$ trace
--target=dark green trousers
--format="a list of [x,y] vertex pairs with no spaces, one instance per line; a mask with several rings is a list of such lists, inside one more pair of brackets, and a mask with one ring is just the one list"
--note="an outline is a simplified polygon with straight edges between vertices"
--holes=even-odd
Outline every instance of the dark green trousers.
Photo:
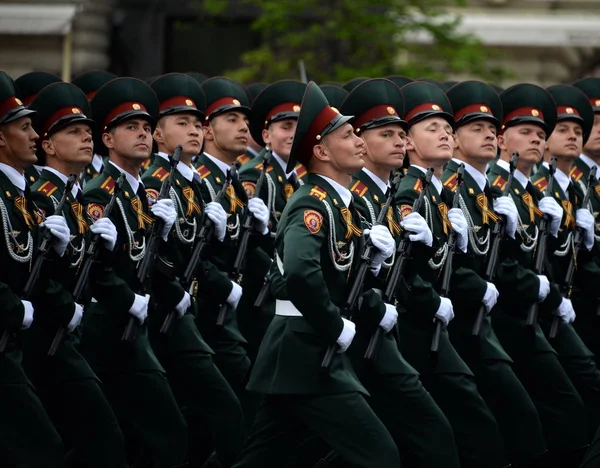
[[158,372],[117,373],[98,374],[103,383],[103,389],[116,415],[124,434],[130,459],[138,460],[137,465],[152,468],[169,468],[184,464],[188,459],[188,435],[187,426],[165,376]]
[[287,458],[293,453],[293,449],[309,434],[315,434],[336,450],[341,457],[354,467],[361,468],[400,468],[400,459],[397,448],[392,437],[360,393],[353,393],[318,395],[270,395],[266,397],[258,410],[256,419],[247,445],[234,466],[236,468],[285,466]]
[[2,466],[14,468],[55,468],[62,467],[64,454],[61,439],[39,399],[29,384],[1,384],[0,390],[0,458]]

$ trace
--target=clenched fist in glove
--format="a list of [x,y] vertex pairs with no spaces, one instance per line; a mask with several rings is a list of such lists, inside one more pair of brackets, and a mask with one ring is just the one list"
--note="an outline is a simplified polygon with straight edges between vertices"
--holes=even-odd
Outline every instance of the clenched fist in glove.
[[214,233],[219,242],[223,242],[226,232],[227,214],[223,208],[220,203],[215,202],[211,202],[206,205],[205,210],[206,216],[213,222],[214,226]]
[[166,198],[157,201],[152,205],[151,210],[154,215],[164,221],[164,225],[160,235],[165,241],[166,241],[174,223],[176,219],[177,215],[172,200]]
[[468,244],[468,225],[464,214],[461,209],[457,208],[451,208],[448,213],[448,219],[452,225],[452,229],[455,231],[456,235],[457,245],[462,252],[466,252]]
[[415,242],[421,242],[427,246],[431,247],[433,239],[432,233],[424,218],[419,213],[413,212],[403,218],[402,222],[400,224],[402,228],[411,233],[409,236],[410,241]]
[[509,237],[514,239],[517,226],[518,212],[515,204],[511,196],[503,196],[494,200],[493,205],[495,212],[505,217],[505,227],[506,233]]
[[545,197],[540,200],[538,205],[540,210],[545,214],[547,214],[550,218],[550,224],[549,229],[552,236],[557,237],[558,231],[559,230],[563,214],[563,208],[551,197]]
[[256,231],[264,235],[268,233],[269,229],[268,230],[269,216],[270,218],[269,211],[262,199],[255,197],[248,200],[248,208],[250,212],[256,221],[255,228]]

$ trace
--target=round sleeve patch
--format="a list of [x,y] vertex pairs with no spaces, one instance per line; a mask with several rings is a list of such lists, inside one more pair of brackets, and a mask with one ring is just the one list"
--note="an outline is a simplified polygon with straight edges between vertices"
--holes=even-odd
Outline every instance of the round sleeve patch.
[[311,234],[317,234],[320,230],[323,223],[323,216],[318,212],[314,210],[305,210],[304,215],[304,222],[307,228]]
[[256,185],[254,182],[248,181],[242,181],[242,184],[245,190],[248,197],[248,198],[252,198],[254,195],[256,189]]
[[149,207],[153,206],[155,204],[159,197],[159,193],[156,189],[147,188],[146,190],[146,194]]
[[90,217],[95,222],[103,216],[104,212],[104,206],[96,203],[90,203],[87,207],[87,212]]
[[410,205],[404,204],[400,206],[400,211],[403,217],[408,215],[408,214],[412,213],[412,206]]

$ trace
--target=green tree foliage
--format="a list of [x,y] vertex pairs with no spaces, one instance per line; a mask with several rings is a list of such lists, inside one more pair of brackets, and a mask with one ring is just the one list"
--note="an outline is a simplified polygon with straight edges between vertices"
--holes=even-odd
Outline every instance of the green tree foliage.
[[[333,81],[343,82],[358,76],[375,77],[393,74],[444,79],[448,73],[462,73],[490,80],[499,80],[504,76],[504,72],[491,66],[485,51],[477,39],[472,36],[459,33],[457,29],[460,19],[448,15],[448,8],[463,6],[464,0],[203,0],[204,15],[227,18],[234,8],[246,7],[255,13],[251,28],[260,36],[260,46],[244,53],[240,58],[241,68],[227,71],[227,75],[244,82],[264,81],[271,82],[281,79],[299,77],[299,61],[303,60],[309,78],[318,82]],[[408,41],[409,37],[427,32],[433,39],[433,44],[420,44]]]

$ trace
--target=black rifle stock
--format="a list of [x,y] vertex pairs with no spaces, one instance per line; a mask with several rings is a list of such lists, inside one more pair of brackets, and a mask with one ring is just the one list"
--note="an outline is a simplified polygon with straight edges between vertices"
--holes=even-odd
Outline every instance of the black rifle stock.
[[[583,242],[584,232],[583,228],[577,227],[574,234],[573,243],[573,247],[570,254],[570,259],[565,276],[560,288],[563,297],[570,299],[571,295],[577,260],[577,256]],[[590,171],[588,178],[588,186],[582,203],[582,207],[587,207],[589,204],[591,196],[595,189],[594,184],[595,186],[596,167],[593,167]],[[560,323],[560,318],[555,312],[551,325],[549,336],[550,339],[555,339]]]
[[[551,218],[545,213],[540,221],[539,228],[538,243],[536,249],[533,271],[538,275],[543,273],[544,262],[546,257],[548,230],[548,226]],[[549,165],[549,177],[548,184],[544,193],[545,197],[552,197],[551,186],[552,188],[557,162],[556,158],[553,157]],[[526,321],[526,326],[535,326],[537,323],[539,306],[539,302],[534,302],[529,308]]]
[[[456,233],[452,229],[449,234],[447,243],[448,251],[443,271],[442,282],[440,290],[440,297],[448,297],[450,290],[450,283],[453,265],[453,257],[455,253],[456,243]],[[435,324],[430,351],[435,356],[439,349],[439,343],[443,322],[439,319],[435,318],[434,320]],[[463,182],[464,164],[461,164],[457,171],[457,178],[456,189],[453,200],[452,208],[459,208],[460,194],[460,188]]]
[[[506,234],[506,220],[503,216],[494,226],[492,233],[492,241],[486,264],[486,269],[484,275],[484,279],[488,282],[493,282],[497,267],[499,256],[500,245]],[[510,196],[512,186],[512,182],[517,165],[519,154],[518,152],[513,152],[510,162],[510,169],[509,176],[501,196]],[[485,305],[481,303],[472,331],[472,336],[478,336],[486,314]]]
[[[137,276],[139,283],[139,287],[138,294],[146,296],[149,300],[150,282],[153,267],[154,267],[160,244],[161,236],[161,232],[164,226],[164,221],[157,217],[152,224],[151,232],[147,240],[145,257],[141,260],[137,270]],[[181,156],[182,146],[178,144],[170,160],[170,172],[168,177],[162,184],[157,201],[170,197],[169,193],[172,186],[177,166]],[[130,316],[121,338],[122,341],[135,341],[137,337],[137,333],[139,325],[136,317]]]
[[[92,264],[97,259],[98,253],[98,246],[101,236],[95,233],[91,239],[89,244],[85,252],[85,256],[77,277],[77,281],[72,293],[74,302],[81,303],[87,283]],[[115,204],[117,196],[120,192],[125,179],[124,173],[121,173],[116,182],[113,193],[109,202],[104,209],[103,217],[109,217],[112,210]],[[49,356],[54,356],[66,334],[66,327],[60,327],[56,333],[47,354]]]
[[[30,299],[38,279],[44,262],[50,248],[50,243],[52,239],[52,235],[49,229],[45,228],[41,236],[40,242],[37,251],[38,252],[30,272],[30,274],[21,294],[22,299],[26,300]],[[68,194],[71,190],[77,179],[76,174],[71,174],[67,181],[61,198],[55,209],[54,214],[61,215]],[[4,330],[0,342],[0,353],[4,352],[9,341],[10,337],[10,330]]]
[[[181,282],[184,289],[189,292],[191,286],[196,272],[197,267],[203,257],[203,253],[206,247],[212,239],[214,234],[215,225],[206,214],[203,223],[195,238],[195,246],[189,261],[185,269]],[[224,197],[228,188],[232,181],[232,176],[237,170],[239,163],[235,162],[227,172],[226,179],[221,189],[215,196],[214,202],[220,203]],[[160,331],[161,334],[167,334],[169,331],[177,315],[175,311],[169,312],[162,325]]]

